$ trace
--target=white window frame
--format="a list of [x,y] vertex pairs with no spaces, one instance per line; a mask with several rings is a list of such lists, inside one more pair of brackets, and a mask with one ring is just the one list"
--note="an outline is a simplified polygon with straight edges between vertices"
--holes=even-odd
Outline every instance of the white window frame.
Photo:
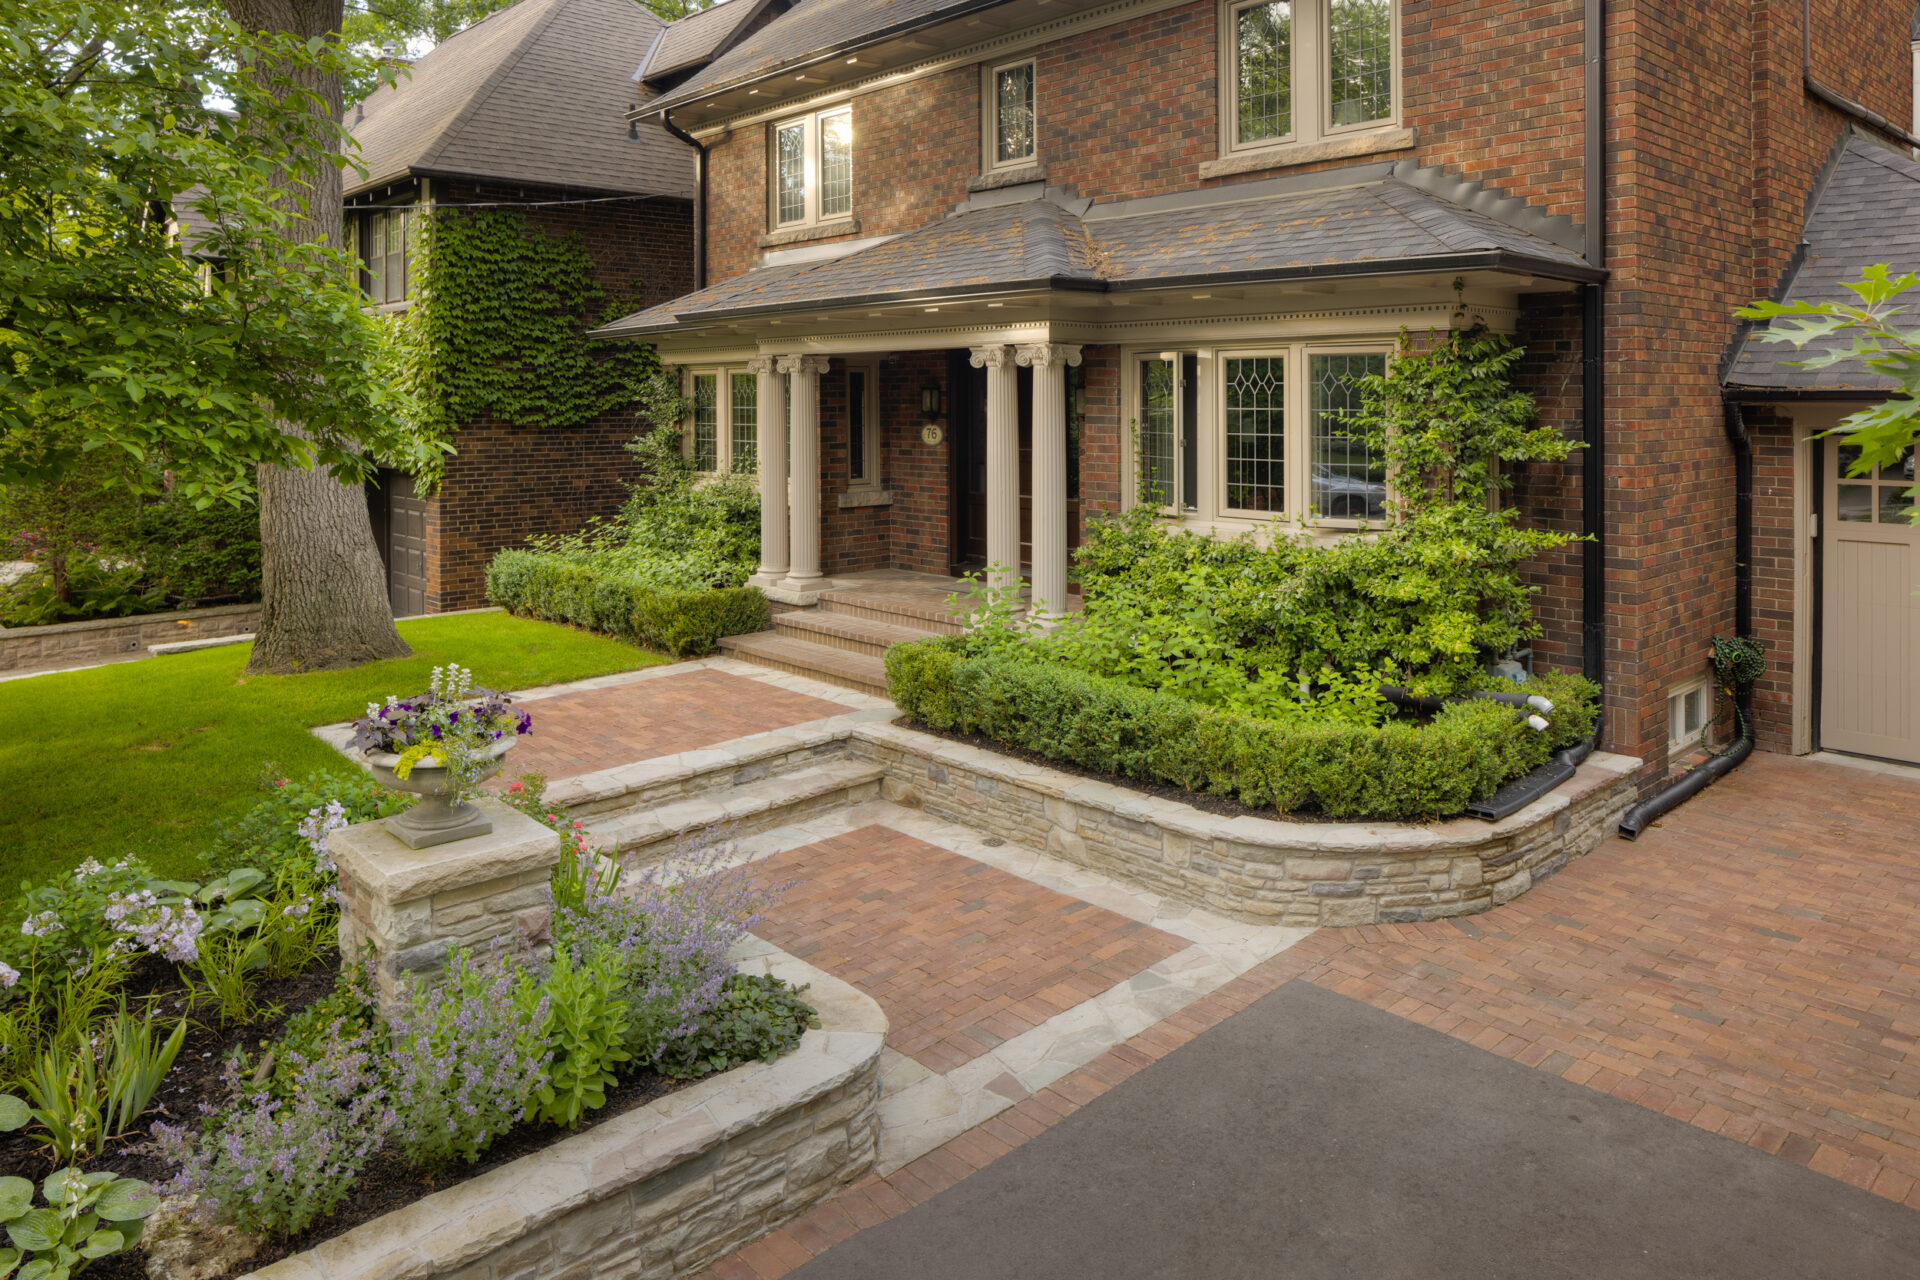
[[[711,476],[730,474],[734,468],[732,384],[735,376],[758,378],[743,365],[704,365],[687,368],[683,377],[682,394],[692,401],[697,377],[715,377],[716,424],[715,467],[712,471],[700,471],[700,475]],[[692,408],[682,424],[681,441],[682,457],[695,458],[695,421]],[[757,403],[756,390],[756,415],[765,409]]]
[[[776,232],[853,220],[854,214],[852,156],[849,152],[849,197],[847,210],[830,214],[821,213],[823,168],[823,122],[837,116],[846,116],[851,130],[852,122],[852,103],[844,104],[777,121],[768,132],[768,225]],[[793,126],[803,129],[803,211],[800,218],[781,220],[780,136]]]
[[1345,125],[1332,123],[1329,57],[1330,0],[1294,0],[1291,132],[1284,136],[1243,141],[1238,138],[1238,14],[1268,0],[1217,0],[1219,65],[1217,78],[1220,156],[1308,148],[1316,144],[1371,133],[1399,130],[1404,102],[1402,79],[1402,20],[1400,0],[1390,0],[1392,32],[1391,110],[1385,118]]
[[[1669,731],[1668,750],[1670,754],[1686,751],[1703,742],[1713,719],[1713,706],[1711,682],[1703,678],[1672,689],[1668,696]],[[1684,723],[1684,699],[1699,696],[1700,723],[1694,730],[1686,730]]]
[[[1030,55],[982,67],[982,173],[1006,172],[1034,167],[1041,163],[1038,145],[1038,108],[1040,99],[1036,56]],[[998,160],[999,108],[997,81],[1000,73],[1021,66],[1030,68],[1034,102],[1034,134],[1032,150],[1027,156],[1007,161]]]

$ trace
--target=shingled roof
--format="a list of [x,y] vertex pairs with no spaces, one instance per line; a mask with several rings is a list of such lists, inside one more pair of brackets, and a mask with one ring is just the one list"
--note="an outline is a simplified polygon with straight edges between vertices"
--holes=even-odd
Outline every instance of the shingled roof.
[[885,302],[1054,290],[1101,292],[1323,276],[1494,269],[1576,281],[1601,276],[1571,249],[1388,177],[1353,185],[1289,192],[1270,182],[1211,189],[1188,200],[1150,200],[1099,205],[1037,188],[1016,202],[969,205],[941,222],[834,259],[762,268],[618,321],[599,331],[606,336],[632,336],[695,328],[748,316]]
[[655,83],[710,61],[733,46],[755,18],[772,6],[787,7],[783,0],[725,0],[708,8],[668,24],[634,77],[647,83]]
[[664,28],[659,19],[633,0],[520,0],[439,44],[393,85],[383,86],[346,114],[345,122],[359,144],[365,179],[347,174],[347,196],[410,176],[465,177],[691,199],[694,187],[693,153],[656,125],[640,125],[638,138],[631,138],[624,112],[640,96],[631,75]]
[[[1920,165],[1905,153],[1856,133],[1846,139],[1814,200],[1803,237],[1807,244],[1804,260],[1787,285],[1783,301],[1859,302],[1843,282],[1860,279],[1867,266],[1889,263],[1896,273],[1920,268],[1920,175]],[[1786,393],[1885,393],[1898,388],[1894,380],[1852,360],[1820,370],[1802,367],[1813,348],[1802,350],[1789,344],[1765,342],[1750,333],[1744,336],[1730,369],[1726,384],[1737,391],[1771,390]]]

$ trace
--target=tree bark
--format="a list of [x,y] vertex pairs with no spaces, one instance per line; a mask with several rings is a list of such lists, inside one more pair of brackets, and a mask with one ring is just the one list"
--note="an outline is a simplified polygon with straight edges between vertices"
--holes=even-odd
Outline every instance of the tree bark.
[[[259,469],[263,610],[247,673],[279,673],[340,668],[411,653],[394,624],[381,557],[375,543],[363,488],[341,483],[325,470]],[[294,216],[284,233],[295,242],[343,243],[341,171],[331,165],[319,165],[287,183]],[[228,14],[249,30],[287,32],[306,39],[339,35],[344,0],[223,0]],[[337,121],[341,112],[341,88],[337,77],[298,73]]]

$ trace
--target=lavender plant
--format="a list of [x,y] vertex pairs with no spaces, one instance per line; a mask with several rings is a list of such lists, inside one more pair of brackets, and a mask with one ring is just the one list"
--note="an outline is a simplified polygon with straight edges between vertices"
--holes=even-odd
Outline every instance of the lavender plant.
[[458,1159],[471,1163],[494,1140],[521,1119],[535,1095],[547,1085],[552,1051],[545,1034],[551,1005],[524,968],[496,955],[484,969],[468,953],[455,953],[443,982],[415,993],[388,1021],[390,1098],[396,1115],[395,1139],[411,1163],[429,1173],[439,1173]]
[[351,745],[355,750],[396,753],[399,757],[393,772],[404,780],[416,764],[432,759],[444,767],[462,794],[476,785],[489,749],[503,738],[531,731],[531,717],[523,710],[513,709],[511,695],[474,686],[470,671],[452,664],[433,669],[427,694],[403,700],[390,695],[384,703],[368,703],[367,716],[355,723]]
[[226,1086],[238,1100],[224,1111],[209,1111],[200,1127],[154,1124],[159,1153],[179,1168],[166,1191],[197,1196],[202,1213],[247,1233],[286,1238],[339,1207],[398,1121],[370,1044],[370,1033],[349,1031],[337,1024],[323,1035],[314,1050],[289,1059],[293,1102],[284,1105],[270,1091],[247,1092],[238,1059],[226,1064]]

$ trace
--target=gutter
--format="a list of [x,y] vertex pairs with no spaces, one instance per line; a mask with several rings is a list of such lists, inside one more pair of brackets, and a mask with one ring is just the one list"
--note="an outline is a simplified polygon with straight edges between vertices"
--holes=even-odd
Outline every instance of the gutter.
[[[670,111],[662,111],[661,123],[669,133],[695,149],[697,170],[697,206],[695,218],[695,290],[706,288],[707,279],[707,256],[709,193],[709,157],[708,148],[673,122]],[[630,118],[636,121],[642,117],[637,113]]]

